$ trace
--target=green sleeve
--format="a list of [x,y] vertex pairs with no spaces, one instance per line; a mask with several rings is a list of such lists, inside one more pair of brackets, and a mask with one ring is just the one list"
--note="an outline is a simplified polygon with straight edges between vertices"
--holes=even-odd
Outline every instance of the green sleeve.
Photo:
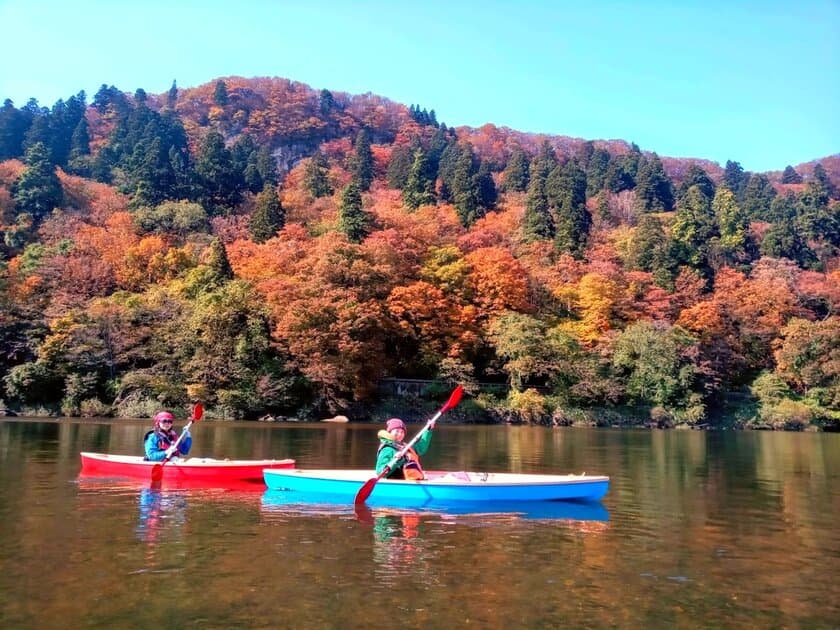
[[432,430],[431,429],[424,431],[418,440],[414,445],[414,449],[418,455],[424,455],[429,448],[432,436]]
[[[385,444],[378,452],[375,470],[377,474],[381,473],[393,457],[399,450],[389,444]],[[398,461],[392,468],[393,469],[398,467]]]

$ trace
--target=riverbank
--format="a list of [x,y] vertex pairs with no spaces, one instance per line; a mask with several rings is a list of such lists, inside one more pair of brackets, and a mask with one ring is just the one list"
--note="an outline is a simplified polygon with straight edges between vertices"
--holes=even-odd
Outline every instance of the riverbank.
[[[680,430],[735,430],[840,432],[840,412],[795,414],[778,417],[763,418],[756,401],[737,392],[728,398],[721,407],[706,415],[688,420],[664,408],[637,406],[560,407],[552,404],[512,406],[508,400],[480,395],[474,398],[467,397],[455,408],[447,411],[439,420],[440,424],[465,425],[523,425],[559,427],[673,429]],[[353,404],[340,415],[318,414],[308,410],[287,415],[263,414],[258,417],[244,419],[262,422],[383,422],[392,417],[400,417],[407,423],[421,425],[438,411],[442,403],[438,394],[433,397],[408,395],[384,397],[374,401]],[[54,418],[63,416],[60,409],[45,405],[11,408],[0,402],[0,417]],[[147,417],[145,413],[117,414],[104,405],[91,413],[82,414],[83,417]],[[208,403],[205,418],[209,420],[243,419],[226,417],[224,411]],[[173,412],[178,416],[186,417],[188,410],[174,407]]]

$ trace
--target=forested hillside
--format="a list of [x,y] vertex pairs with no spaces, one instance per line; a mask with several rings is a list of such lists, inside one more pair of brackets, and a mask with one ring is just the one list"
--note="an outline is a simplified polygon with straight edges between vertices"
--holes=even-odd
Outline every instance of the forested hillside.
[[464,382],[473,403],[498,420],[551,423],[628,421],[712,426],[734,405],[744,426],[837,426],[840,409],[840,154],[771,173],[747,173],[734,158],[723,167],[703,160],[668,158],[623,141],[596,141],[528,134],[500,127],[449,128],[427,107],[399,104],[380,97],[319,91],[286,79],[228,77],[199,87],[154,95],[102,86],[90,103],[83,92],[48,107],[6,101],[0,111],[0,410],[85,415],[141,416],[199,395],[219,416],[255,418],[268,413],[306,417],[355,409],[375,401],[380,380],[392,377]]

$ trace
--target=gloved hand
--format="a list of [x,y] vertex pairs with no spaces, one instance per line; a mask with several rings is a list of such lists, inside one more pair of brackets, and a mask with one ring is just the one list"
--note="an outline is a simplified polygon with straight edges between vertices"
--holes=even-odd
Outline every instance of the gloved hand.
[[170,459],[174,456],[178,455],[178,447],[174,445],[166,449],[165,453],[166,457],[166,459]]
[[434,429],[436,424],[436,420],[432,419],[428,422],[428,426],[430,430]]

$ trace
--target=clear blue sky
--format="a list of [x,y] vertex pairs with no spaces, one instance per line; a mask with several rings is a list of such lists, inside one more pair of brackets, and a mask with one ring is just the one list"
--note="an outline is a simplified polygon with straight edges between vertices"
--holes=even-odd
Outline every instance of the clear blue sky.
[[752,171],[774,170],[840,152],[840,0],[713,0],[561,1],[547,0],[351,1],[147,0],[79,1],[0,0],[0,99],[11,98],[19,108],[32,96],[45,107],[85,89],[90,100],[103,82],[130,93],[140,87],[151,93],[163,93],[175,78],[180,87],[193,87],[222,76],[279,76],[335,91],[377,94],[398,102],[434,109],[439,120],[451,126],[493,124],[524,131],[597,139],[625,139],[664,156],[707,158],[723,164],[730,158]]

